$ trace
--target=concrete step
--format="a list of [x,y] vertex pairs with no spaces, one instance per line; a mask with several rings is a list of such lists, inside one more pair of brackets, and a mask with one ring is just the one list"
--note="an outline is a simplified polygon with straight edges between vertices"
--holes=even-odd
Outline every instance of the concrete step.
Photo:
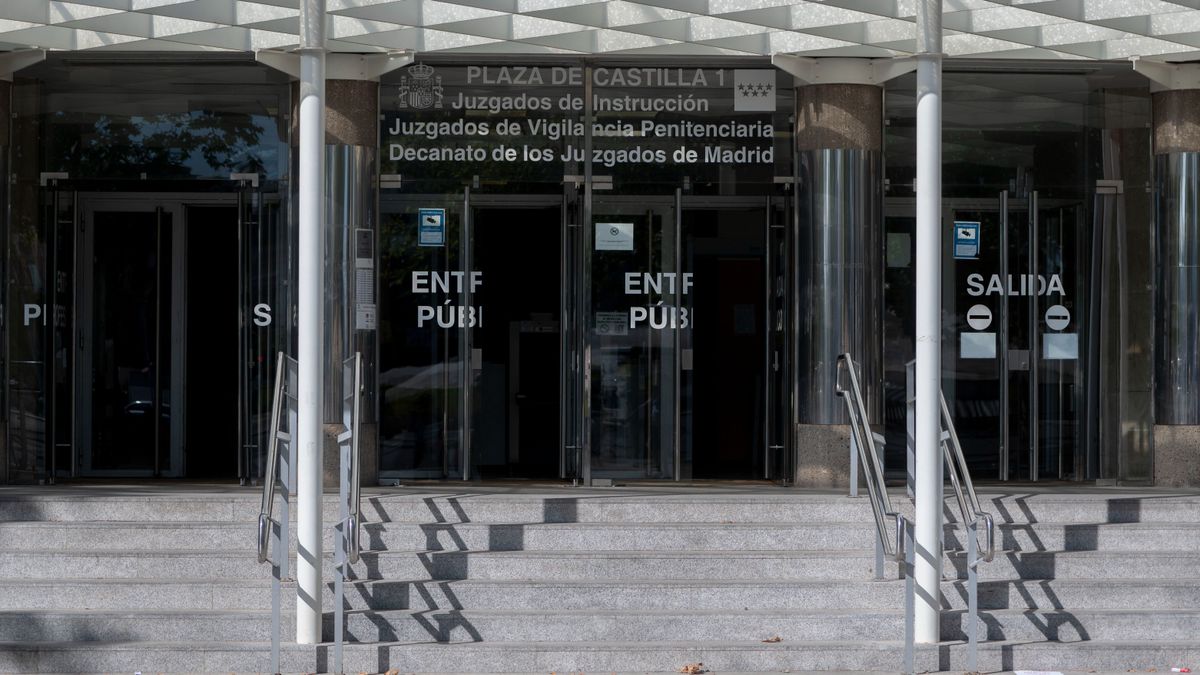
[[[609,524],[605,523],[535,524],[440,524],[370,523],[362,526],[363,549],[440,550],[663,550],[686,551],[728,550],[873,550],[872,531],[861,524],[795,523],[712,524],[698,523]],[[156,523],[118,522],[86,523],[0,522],[0,537],[10,551],[56,549],[66,551],[86,551],[98,548],[154,551],[170,551],[178,549],[254,550],[258,536],[255,525],[236,523]],[[333,529],[326,527],[326,547],[332,549]]]
[[377,581],[355,582],[346,592],[346,602],[349,609],[385,609],[446,610],[454,609],[617,610],[629,609],[683,611],[721,609],[735,610],[762,609],[886,609],[902,607],[903,587],[899,582],[845,581],[827,580],[778,582],[769,580],[749,581],[680,581],[653,579],[604,581],[490,581],[474,580],[431,582]]
[[[1084,642],[1020,641],[989,642],[980,645],[979,671],[986,672],[1024,670],[1043,671],[1087,671],[1152,672],[1169,673],[1171,667],[1192,666],[1200,662],[1200,639],[1174,641],[1098,640]],[[936,665],[942,670],[965,671],[968,663],[968,647],[962,643],[941,644]]]
[[204,522],[42,522],[0,522],[0,541],[5,541],[7,551],[21,551],[54,549],[66,552],[89,551],[95,549],[114,549],[132,551],[172,551],[182,549],[237,550],[251,552],[255,550],[257,539],[257,527],[252,523]]
[[[345,646],[344,672],[383,672],[391,668],[408,672],[517,673],[580,672],[678,672],[683,665],[702,662],[706,672],[796,672],[808,670],[895,671],[902,669],[902,648],[900,642],[787,642],[772,644],[755,641],[604,643],[586,642],[548,643],[382,643]],[[146,643],[0,643],[0,672],[249,672],[268,672],[270,665],[269,643],[152,642]],[[333,646],[328,644],[315,647],[286,646],[280,668],[285,672],[328,672],[333,666]],[[920,672],[935,669],[938,656],[936,646],[924,646],[918,651],[917,666]]]
[[[863,523],[553,523],[507,524],[454,523],[416,524],[390,522],[364,524],[362,534],[365,550],[560,550],[573,551],[620,550],[713,551],[762,550],[874,550],[873,530]],[[177,549],[252,550],[258,537],[253,523],[177,522],[158,523],[122,522],[0,522],[0,536],[9,551],[55,549],[65,551],[85,551],[100,548],[108,549],[172,551]],[[998,525],[996,546],[1001,549],[1067,551],[1092,550],[1127,551],[1200,551],[1200,526],[1176,524],[1144,523],[1091,525],[1052,523]],[[960,528],[946,525],[947,548],[962,549],[966,541]],[[326,547],[332,547],[333,528],[326,528]]]
[[36,495],[17,495],[0,493],[0,522],[17,521],[82,522],[115,521],[162,522],[256,522],[260,506],[261,492],[223,494],[195,494],[184,491],[172,496],[142,496],[136,494],[106,494],[101,496],[73,493],[66,495],[55,494],[55,488],[44,488]]
[[[598,641],[638,641],[650,636],[662,640],[764,639],[776,635],[793,640],[867,639],[904,630],[901,610],[743,610],[739,611],[617,610],[540,610],[352,611],[347,614],[347,638],[359,641],[566,641],[584,639]],[[180,611],[139,610],[25,611],[0,611],[0,633],[14,640],[105,641],[162,641],[202,635],[215,641],[269,640],[270,612],[254,610]],[[1070,642],[1085,640],[1185,640],[1200,634],[1200,610],[983,610],[982,624],[987,640],[1052,640]],[[966,639],[966,610],[950,610],[943,614],[943,638],[950,640]],[[326,612],[326,633],[332,636],[333,614]],[[293,620],[285,615],[285,626]]]
[[[759,610],[474,610],[430,611],[405,610],[381,611],[353,611],[346,614],[346,639],[361,642],[416,642],[432,640],[442,642],[621,642],[634,643],[648,641],[759,641],[779,637],[787,641],[872,640],[884,636],[902,636],[905,627],[901,610]],[[333,637],[333,614],[326,613],[326,635]]]
[[[1173,609],[1169,610],[1124,609],[1102,610],[1036,610],[1014,609],[981,611],[982,635],[988,640],[1030,642],[1045,640],[1076,643],[1083,641],[1186,641],[1200,637],[1200,610]],[[967,616],[965,610],[953,610],[942,614],[942,638],[948,640],[965,640],[967,635]]]
[[[218,581],[185,578],[163,579],[115,579],[94,581],[75,579],[0,579],[0,610],[133,610],[196,611],[233,609],[240,610],[269,610],[271,600],[269,575],[259,579]],[[295,590],[284,590],[282,597],[293,606]]]
[[[1092,489],[1077,493],[1023,494],[1018,490],[999,494],[982,487],[979,496],[982,509],[992,514],[996,523],[1023,523],[1044,522],[1080,524],[1119,523],[1200,523],[1200,493],[1195,490],[1150,490],[1140,493],[1129,494],[1128,490],[1122,490],[1122,495]],[[944,518],[955,522],[960,519],[958,504],[948,497]],[[893,502],[907,515],[911,514],[912,504],[906,499],[893,497]],[[947,494],[952,497],[953,492],[947,489]]]
[[[818,494],[781,489],[753,491],[713,488],[697,493],[668,488],[546,488],[533,492],[514,492],[475,486],[458,491],[411,488],[364,488],[363,513],[365,520],[423,523],[650,522],[749,522],[778,521],[870,522],[870,507],[866,497],[848,498],[842,490]],[[0,493],[0,521],[172,521],[251,522],[257,519],[262,491],[258,488],[223,488],[218,492],[127,487],[115,494],[91,488],[61,486]],[[985,488],[980,493],[981,506],[1000,523],[1200,523],[1200,493],[1194,490],[1151,490],[1130,494],[1126,489],[1117,494],[1093,490],[1076,494],[994,493]],[[891,489],[892,505],[911,517],[912,506],[901,490]],[[324,497],[324,518],[329,523],[337,517],[336,494],[330,493]],[[958,520],[958,507],[949,491],[944,516],[949,523]]]
[[[616,489],[592,490],[549,488],[554,492],[529,494],[417,493],[407,489],[376,489],[377,494],[363,495],[362,512],[367,522],[455,523],[682,522],[760,522],[766,520],[792,521],[863,522],[870,519],[870,505],[866,499],[851,499],[842,494],[790,493],[784,489],[772,494],[721,494],[719,489],[710,494],[680,494],[677,490],[653,491]],[[183,521],[198,520],[238,522],[256,520],[260,509],[261,490],[249,489],[228,494],[196,496],[104,496],[39,494],[20,497],[0,495],[0,521]],[[336,519],[339,510],[336,495],[327,493],[323,501],[323,516],[327,523]]]
[[[1043,522],[1028,524],[1004,523],[996,525],[995,547],[1004,550],[1037,551],[1200,551],[1200,527],[1191,523],[1138,523],[1092,524],[1050,523]],[[966,549],[967,536],[960,526],[947,524],[945,528],[946,546],[949,550]]]
[[[1072,611],[1088,609],[1114,609],[1135,608],[1157,610],[1189,610],[1200,606],[1200,585],[1193,579],[1187,580],[1099,578],[1094,579],[1020,580],[994,580],[979,582],[979,608],[984,609],[1066,609]],[[951,609],[963,609],[967,607],[968,583],[960,580],[944,583],[942,589],[943,607]]]
[[[788,642],[775,644],[753,642],[533,643],[412,643],[346,644],[344,666],[345,672],[381,672],[393,668],[407,672],[437,673],[622,672],[677,672],[683,665],[702,662],[707,672],[901,671],[903,647],[899,641]],[[0,672],[267,672],[270,666],[270,643],[258,642],[184,642],[105,643],[0,642]],[[1095,641],[1082,643],[1006,641],[980,644],[980,671],[1057,670],[1068,672],[1166,672],[1173,666],[1195,664],[1200,658],[1200,641]],[[967,647],[962,642],[918,646],[915,665],[918,672],[966,669]],[[314,647],[285,645],[281,667],[284,672],[328,672],[333,664],[333,646],[327,644]]]
[[[458,580],[463,579],[624,579],[633,578],[754,580],[868,579],[874,574],[874,554],[850,551],[724,551],[699,554],[640,551],[555,552],[551,551],[364,551],[360,562],[352,566],[352,577],[362,579]],[[0,578],[27,579],[167,579],[180,577],[222,580],[270,578],[270,565],[259,564],[255,554],[247,551],[230,552],[195,550],[137,552],[115,551],[64,552],[42,551],[0,552]],[[333,553],[326,551],[327,569],[332,565]],[[895,565],[891,565],[888,574],[895,576]],[[290,556],[293,570],[295,555]]]
[[[799,581],[680,581],[642,579],[605,581],[484,581],[480,580],[436,581],[372,580],[350,582],[344,592],[348,609],[396,610],[509,609],[553,610],[638,609],[670,610],[719,609],[820,609],[853,608],[882,609],[902,607],[902,583],[894,582],[819,580]],[[270,583],[268,579],[215,581],[199,579],[123,579],[92,582],[68,579],[0,580],[0,609],[23,610],[105,609],[184,610],[261,609],[270,607]],[[285,610],[295,606],[295,590],[287,582],[282,595]],[[333,607],[332,582],[326,584],[323,607]]]
[[[26,642],[157,642],[183,641],[201,638],[213,641],[270,641],[271,612],[259,610],[207,610],[186,609],[174,611],[148,610],[80,610],[0,611],[0,633],[7,641]],[[294,617],[290,614],[281,618],[285,640],[294,633]]]
[[[1200,579],[1200,552],[1124,551],[997,551],[994,561],[979,566],[981,580],[1014,579],[1086,579],[1112,577],[1135,579]],[[964,551],[948,551],[944,568],[946,575],[963,579],[967,578],[967,557]]]

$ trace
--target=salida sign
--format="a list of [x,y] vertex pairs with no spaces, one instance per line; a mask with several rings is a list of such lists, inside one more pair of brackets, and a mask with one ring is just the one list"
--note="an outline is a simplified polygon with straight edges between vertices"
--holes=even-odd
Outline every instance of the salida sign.
[[1027,274],[1009,275],[992,274],[989,278],[979,273],[972,273],[967,278],[967,295],[974,297],[999,295],[1016,296],[1031,296],[1064,295],[1065,291],[1060,275],[1054,273],[1049,276]]

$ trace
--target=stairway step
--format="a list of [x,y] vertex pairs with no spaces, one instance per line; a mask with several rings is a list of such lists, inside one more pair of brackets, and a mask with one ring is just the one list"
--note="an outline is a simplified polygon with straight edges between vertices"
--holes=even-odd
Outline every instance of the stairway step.
[[[1065,609],[1070,610],[1135,608],[1165,610],[1189,610],[1200,606],[1200,585],[1193,579],[1137,579],[1099,578],[1094,579],[1020,580],[993,580],[979,582],[979,608],[984,609]],[[945,582],[942,587],[943,606],[950,609],[963,609],[967,606],[968,584],[964,580]]]
[[[50,610],[0,610],[0,634],[10,641],[25,642],[156,642],[185,641],[202,637],[207,640],[221,642],[270,641],[271,612],[259,610],[231,610],[209,611],[188,608],[174,611],[144,610],[76,610],[72,611]],[[286,634],[294,631],[294,617],[290,614],[282,618]]]
[[[1122,523],[1110,524],[1050,523],[1042,522],[1033,524],[1001,523],[996,525],[995,544],[997,549],[1028,551],[1089,551],[1094,550],[1117,551],[1200,551],[1200,528],[1194,523]],[[967,537],[961,526],[954,524],[945,524],[946,547],[951,550],[965,550]]]
[[[702,493],[681,491],[677,488],[583,488],[553,487],[519,493],[474,485],[468,492],[417,487],[364,488],[363,513],[365,520],[420,523],[655,522],[755,522],[770,521],[859,523],[870,522],[870,506],[865,496],[852,500],[840,489],[823,493],[755,490],[710,486]],[[86,486],[56,486],[52,488],[12,488],[0,495],[0,521],[169,521],[256,522],[262,488],[122,486],[118,494]],[[1044,522],[1080,524],[1125,523],[1200,523],[1200,497],[1195,491],[1149,490],[1131,493],[1123,487],[1119,493],[1096,491],[1073,493],[979,493],[982,508],[992,514],[998,524]],[[328,493],[322,502],[326,523],[337,519],[337,496]],[[901,489],[890,489],[893,505],[910,517],[912,507]],[[949,523],[957,520],[958,507],[951,493],[947,494],[945,517]]]
[[[1194,579],[1200,577],[1200,551],[1017,551],[996,551],[995,559],[989,563],[980,562],[980,581],[1017,578],[1030,579],[1089,579],[1111,577],[1146,579]],[[967,578],[967,557],[964,551],[948,551],[944,566],[945,574],[963,579]]]
[[[863,523],[548,523],[514,524],[448,523],[418,524],[389,522],[364,524],[362,538],[364,549],[489,550],[651,550],[683,552],[745,550],[873,550],[873,530]],[[9,551],[57,549],[64,551],[87,551],[96,548],[157,551],[182,549],[253,550],[258,535],[253,523],[183,522],[150,523],[138,522],[0,522],[0,536]],[[1136,523],[1099,525],[1040,523],[998,525],[997,548],[1019,550],[1200,551],[1200,527],[1190,524]],[[946,525],[947,547],[953,550],[965,548],[961,527]],[[326,547],[332,550],[333,528],[326,528]]]
[[[1186,641],[1200,635],[1200,610],[1173,609],[1169,610],[1127,609],[1099,610],[1035,610],[1014,609],[981,611],[981,626],[988,641],[1033,641],[1046,640],[1075,643],[1087,640],[1098,641]],[[965,640],[967,632],[967,616],[964,610],[945,611],[942,616],[942,638],[948,640]]]
[[[1108,671],[1126,673],[1139,671],[1169,673],[1171,667],[1192,666],[1200,662],[1200,640],[1160,641],[1118,640],[1097,640],[1082,642],[1057,642],[1042,640],[1027,641],[1017,640],[980,643],[978,671],[985,672],[1024,670],[1053,671],[1083,671],[1087,672]],[[940,645],[938,665],[941,670],[967,670],[968,648],[966,644],[959,642]]]
[[[455,642],[623,642],[634,643],[646,641],[761,641],[777,636],[789,641],[872,640],[882,636],[903,636],[904,625],[903,612],[899,610],[865,610],[843,609],[817,610],[575,610],[500,610],[409,611],[353,611],[346,614],[346,638],[358,642],[417,642],[422,641]],[[333,635],[333,614],[328,612],[325,618],[326,635]]]
[[[545,672],[677,672],[685,664],[702,663],[708,672],[890,671],[895,672],[902,667],[902,645],[898,642],[873,641],[787,642],[767,645],[757,641],[604,643],[586,642],[548,643],[383,643],[345,646],[344,672],[382,672],[393,667],[408,672],[518,673]],[[0,670],[24,672],[177,672],[269,672],[270,643],[151,642],[137,643],[76,643],[0,643]],[[285,646],[281,667],[284,672],[313,672],[325,672],[332,670],[334,648],[329,643],[315,647]],[[916,663],[920,672],[936,669],[937,646],[921,646]]]

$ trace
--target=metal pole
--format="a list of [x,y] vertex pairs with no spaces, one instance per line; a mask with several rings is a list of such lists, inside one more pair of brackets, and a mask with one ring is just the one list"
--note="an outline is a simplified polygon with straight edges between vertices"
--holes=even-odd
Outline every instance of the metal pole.
[[916,423],[915,428],[916,466],[915,579],[916,583],[915,640],[921,643],[939,642],[940,587],[942,540],[943,465],[940,446],[941,270],[940,222],[941,208],[941,0],[920,0],[917,5],[917,121],[916,288]]
[[316,644],[322,639],[322,523],[323,431],[323,298],[324,176],[325,0],[302,0],[300,17],[299,192],[298,274],[299,282],[298,313],[298,352],[297,545],[297,643]]

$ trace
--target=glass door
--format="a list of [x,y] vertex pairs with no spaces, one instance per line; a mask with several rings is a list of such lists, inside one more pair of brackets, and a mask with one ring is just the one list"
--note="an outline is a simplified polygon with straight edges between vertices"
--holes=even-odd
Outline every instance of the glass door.
[[469,305],[468,192],[456,194],[387,195],[381,199],[381,227],[379,235],[380,287],[379,435],[381,476],[397,478],[464,478],[467,410],[470,397],[469,333],[458,326],[457,307]]
[[176,273],[185,248],[177,230],[182,215],[175,209],[144,204],[101,201],[86,203],[76,293],[80,300],[79,371],[85,379],[75,388],[78,414],[77,442],[81,459],[78,470],[81,475],[178,476],[182,472],[181,416],[172,414],[172,403],[180,400],[182,355],[175,345],[182,344],[181,321],[176,320],[182,281]]
[[782,249],[780,226],[783,215],[768,196],[727,197],[685,196],[682,201],[680,270],[689,290],[684,302],[691,316],[687,326],[677,326],[681,355],[680,439],[687,472],[696,479],[761,479],[779,476],[781,447],[778,420],[780,346],[776,343],[783,328],[772,321],[771,308],[782,309],[782,299],[772,298],[773,273],[783,273],[778,259],[773,266],[769,258],[769,241],[776,240],[776,250]]
[[946,246],[948,281],[944,286],[944,305],[950,322],[943,348],[947,369],[943,389],[972,471],[1004,480],[1070,479],[1078,476],[1077,463],[1084,461],[1078,441],[1084,388],[1080,359],[1080,313],[1085,305],[1084,205],[1068,200],[1041,201],[1036,191],[1023,199],[1011,198],[1006,190],[993,200],[948,200],[945,218],[951,235]]
[[694,319],[690,301],[694,273],[682,271],[678,198],[629,197],[595,194],[593,198],[590,244],[586,253],[591,287],[587,342],[590,454],[590,475],[594,478],[648,478],[687,479],[690,464],[682,461],[684,450],[680,432],[680,400],[689,398],[690,378],[680,374],[692,369],[691,325]]
[[469,208],[469,299],[466,324],[472,357],[470,433],[470,472],[484,479],[505,478],[541,479],[558,478],[562,470],[560,420],[561,376],[561,311],[563,290],[559,283],[566,263],[562,260],[563,214],[562,200],[556,197],[489,195],[471,192]]
[[469,187],[457,196],[409,194],[384,197],[380,243],[381,277],[380,424],[381,470],[385,477],[442,479],[511,478],[557,479],[567,472],[562,418],[564,382],[563,330],[566,287],[559,283],[565,274],[563,201],[560,197],[483,194]]

